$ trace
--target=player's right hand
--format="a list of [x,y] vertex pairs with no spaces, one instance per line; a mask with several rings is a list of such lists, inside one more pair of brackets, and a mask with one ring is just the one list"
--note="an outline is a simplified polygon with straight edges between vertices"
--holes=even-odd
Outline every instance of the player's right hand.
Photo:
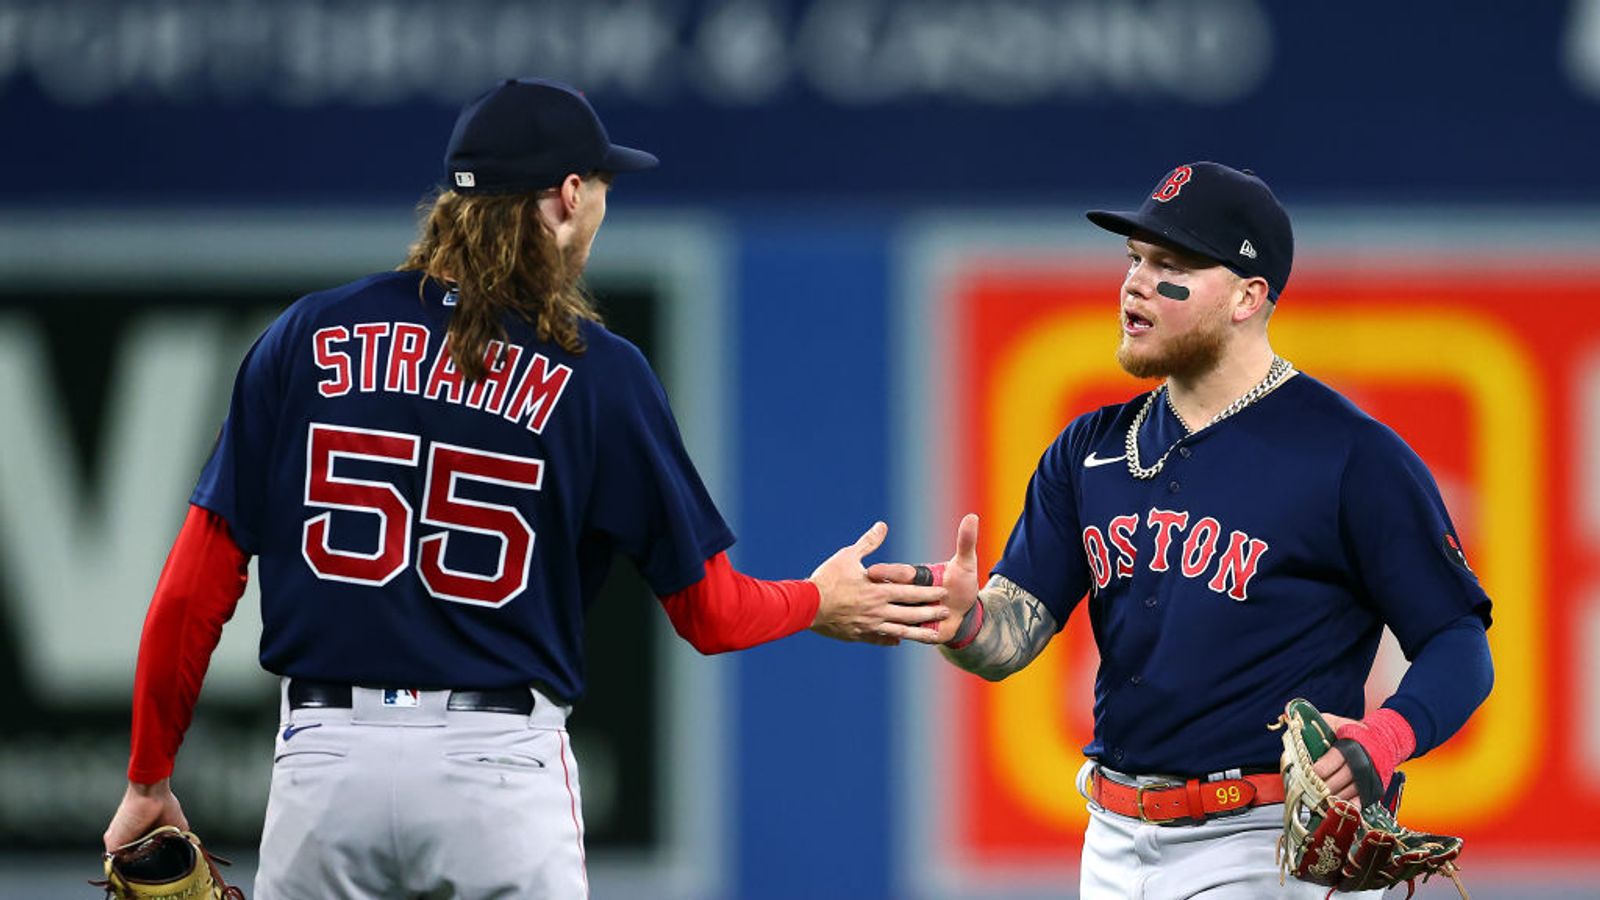
[[168,825],[174,825],[186,831],[191,830],[178,800],[170,789],[170,779],[163,779],[153,784],[129,783],[122,800],[103,836],[104,848],[108,852],[138,839],[157,827]]
[[904,639],[937,644],[941,638],[937,625],[951,614],[949,608],[943,605],[948,595],[947,588],[917,586],[870,579],[862,560],[882,545],[889,527],[881,521],[876,523],[852,545],[842,548],[817,567],[809,578],[818,587],[821,599],[811,630],[834,639],[892,645]]
[[[970,512],[959,522],[954,555],[943,566],[942,584],[949,591],[946,603],[951,612],[948,618],[934,624],[941,637],[935,643],[945,643],[952,639],[962,620],[976,603],[979,590],[977,548],[979,517]],[[912,584],[917,570],[913,565],[900,563],[878,563],[868,568],[868,577],[874,580],[903,584]]]

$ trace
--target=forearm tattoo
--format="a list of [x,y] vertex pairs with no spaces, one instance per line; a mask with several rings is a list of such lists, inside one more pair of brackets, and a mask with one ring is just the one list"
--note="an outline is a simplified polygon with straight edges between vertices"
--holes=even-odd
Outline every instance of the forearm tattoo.
[[960,650],[940,649],[954,665],[992,681],[997,681],[1023,668],[1040,653],[1058,629],[1056,622],[1041,600],[1002,576],[995,575],[979,593],[979,602],[984,603],[984,618],[982,626],[972,643]]

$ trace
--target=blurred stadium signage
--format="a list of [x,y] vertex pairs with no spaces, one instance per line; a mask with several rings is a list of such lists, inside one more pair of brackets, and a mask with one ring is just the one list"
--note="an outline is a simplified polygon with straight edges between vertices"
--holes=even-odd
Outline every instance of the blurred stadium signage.
[[1021,103],[1100,90],[1214,103],[1236,100],[1258,85],[1271,59],[1271,30],[1256,0],[1160,0],[1134,3],[1088,0],[991,3],[979,0],[824,0],[819,2],[639,0],[424,2],[296,0],[173,3],[165,0],[0,3],[0,80],[31,77],[54,101],[75,106],[127,99],[174,102],[259,100],[289,105],[389,105],[416,99],[455,102],[508,73],[543,72],[616,97],[656,104],[693,96],[718,104],[761,104],[799,87],[848,105],[946,97],[981,103]]
[[[1498,671],[1493,694],[1460,734],[1425,758],[1407,763],[1406,821],[1414,827],[1463,834],[1472,859],[1515,865],[1548,853],[1595,857],[1600,837],[1563,828],[1527,799],[1555,783],[1573,815],[1600,814],[1595,725],[1600,709],[1594,659],[1600,656],[1600,320],[1600,310],[1574,297],[1570,285],[1595,277],[1592,259],[1545,253],[1470,256],[1459,252],[1339,265],[1312,257],[1299,265],[1272,328],[1275,349],[1394,427],[1426,460],[1440,483],[1474,568],[1497,605],[1490,635]],[[935,479],[957,485],[940,522],[969,509],[983,514],[981,563],[997,560],[1040,453],[1075,414],[1146,390],[1116,369],[1115,301],[1120,268],[1112,245],[1099,261],[1015,250],[971,249],[945,258],[937,278],[945,346],[928,364],[957,369],[925,376],[948,387],[973,443]],[[913,837],[918,846],[955,846],[958,863],[933,879],[938,888],[1073,879],[1087,813],[1073,782],[1090,737],[1092,688],[1097,658],[1082,606],[1059,637],[1028,669],[995,686],[939,665],[933,692],[954,702],[925,723],[933,746],[953,755],[940,770],[960,773],[960,784],[937,793],[934,833]],[[1393,692],[1406,663],[1387,635],[1367,695],[1372,706]]]
[[[664,167],[629,191],[709,202],[826,192],[899,199],[915,193],[1056,196],[1114,183],[1142,183],[1178,159],[1212,158],[1252,167],[1293,198],[1427,196],[1597,198],[1600,187],[1571,174],[1589,169],[1585,148],[1600,143],[1600,10],[1594,0],[1515,5],[1422,0],[1412,3],[1271,4],[1249,0],[416,0],[0,0],[0,113],[9,130],[31,138],[0,143],[0,167],[29,175],[6,186],[5,200],[117,202],[184,199],[281,201],[286,197],[411,199],[438,176],[440,151],[459,103],[504,77],[536,75],[573,81],[595,100],[613,134],[660,152]],[[1563,141],[1541,140],[1548,122],[1562,122]]]

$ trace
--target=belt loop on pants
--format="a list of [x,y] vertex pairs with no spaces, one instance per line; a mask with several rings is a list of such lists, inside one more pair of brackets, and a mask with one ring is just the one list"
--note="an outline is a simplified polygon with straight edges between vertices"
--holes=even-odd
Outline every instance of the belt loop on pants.
[[1277,772],[1243,775],[1239,777],[1211,780],[1200,778],[1127,784],[1105,774],[1100,766],[1095,765],[1087,783],[1089,800],[1110,812],[1151,824],[1196,824],[1215,817],[1239,812],[1252,807],[1284,802],[1284,788],[1281,775]]

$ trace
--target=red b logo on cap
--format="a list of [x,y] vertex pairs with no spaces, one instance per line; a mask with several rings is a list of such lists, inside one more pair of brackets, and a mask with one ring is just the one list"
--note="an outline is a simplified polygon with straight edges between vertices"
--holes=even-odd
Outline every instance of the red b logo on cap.
[[1179,166],[1171,173],[1152,195],[1152,199],[1162,202],[1166,202],[1178,196],[1183,186],[1191,179],[1193,172],[1191,166]]

